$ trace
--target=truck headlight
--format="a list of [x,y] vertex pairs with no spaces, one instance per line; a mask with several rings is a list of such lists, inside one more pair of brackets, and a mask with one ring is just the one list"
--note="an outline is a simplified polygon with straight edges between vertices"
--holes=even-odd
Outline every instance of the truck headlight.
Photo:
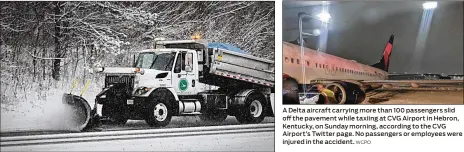
[[138,95],[142,95],[146,93],[151,90],[151,88],[145,87],[141,87],[137,89],[136,94]]

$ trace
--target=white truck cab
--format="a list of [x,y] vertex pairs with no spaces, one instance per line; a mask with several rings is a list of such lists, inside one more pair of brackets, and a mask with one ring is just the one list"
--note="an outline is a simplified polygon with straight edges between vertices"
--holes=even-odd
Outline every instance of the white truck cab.
[[[151,49],[140,52],[135,64],[135,68],[139,68],[144,71],[135,76],[134,91],[134,96],[148,96],[154,89],[162,87],[167,88],[174,88],[176,95],[194,95],[199,92],[201,88],[197,89],[198,83],[198,68],[197,55],[196,51],[185,49]],[[139,83],[143,81],[143,85]]]

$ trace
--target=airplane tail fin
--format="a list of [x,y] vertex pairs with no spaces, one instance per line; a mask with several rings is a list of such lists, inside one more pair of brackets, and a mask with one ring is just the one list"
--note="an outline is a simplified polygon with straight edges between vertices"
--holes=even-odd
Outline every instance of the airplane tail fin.
[[390,58],[392,51],[394,37],[393,33],[390,37],[388,42],[384,50],[381,60],[379,62],[372,65],[371,66],[376,68],[381,69],[387,72],[388,72],[390,60]]

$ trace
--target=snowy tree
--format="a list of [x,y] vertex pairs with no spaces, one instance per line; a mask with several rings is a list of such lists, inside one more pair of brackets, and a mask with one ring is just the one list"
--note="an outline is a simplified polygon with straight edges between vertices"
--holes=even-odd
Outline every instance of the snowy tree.
[[26,100],[37,100],[45,97],[48,90],[52,88],[60,88],[59,84],[67,84],[74,79],[96,78],[88,71],[96,63],[108,66],[129,66],[132,57],[129,52],[151,47],[154,37],[162,37],[168,39],[189,39],[194,32],[200,32],[203,38],[213,42],[229,43],[242,49],[253,55],[270,59],[274,59],[274,2],[233,2],[218,1],[188,2],[122,2],[94,1],[8,2],[2,1],[0,5],[0,22],[1,98],[2,102],[14,101],[26,98]]

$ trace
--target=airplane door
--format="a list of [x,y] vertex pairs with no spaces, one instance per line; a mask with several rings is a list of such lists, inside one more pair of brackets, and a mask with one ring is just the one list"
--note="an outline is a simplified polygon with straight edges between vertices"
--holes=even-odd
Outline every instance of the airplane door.
[[330,72],[332,76],[333,74],[333,77],[336,73],[336,69],[334,68],[336,68],[334,64],[332,64],[331,67],[331,72]]
[[175,66],[173,70],[172,79],[172,85],[178,94],[179,95],[189,95],[196,94],[195,89],[195,85],[197,85],[195,81],[195,75],[193,70],[192,61],[193,61],[191,53],[187,53],[186,51],[181,51],[177,54]]
[[325,73],[326,75],[330,75],[330,68],[328,63],[325,63],[324,67]]

